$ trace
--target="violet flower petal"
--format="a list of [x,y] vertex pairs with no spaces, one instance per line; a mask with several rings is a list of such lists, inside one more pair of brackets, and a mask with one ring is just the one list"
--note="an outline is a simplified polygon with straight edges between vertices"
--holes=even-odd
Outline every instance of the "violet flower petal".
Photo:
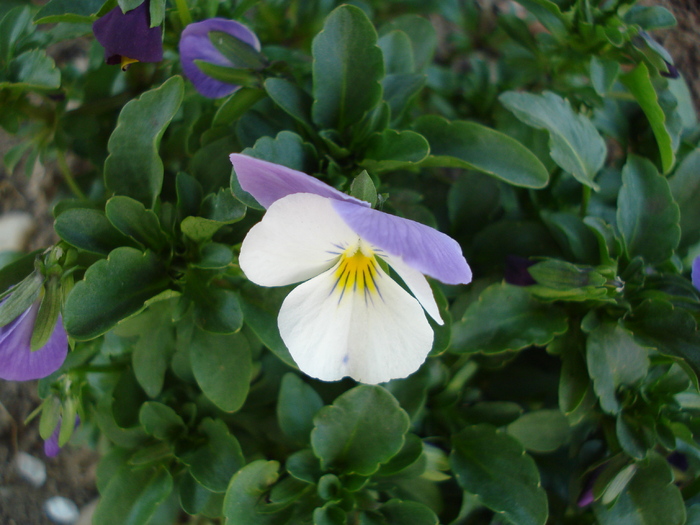
[[700,255],[694,259],[692,264],[691,273],[691,277],[692,283],[696,289],[700,290]]
[[142,62],[159,62],[163,59],[162,36],[162,31],[161,27],[150,28],[149,0],[145,0],[141,5],[130,11],[123,13],[120,8],[116,7],[93,23],[93,31],[97,40],[105,49],[105,59],[108,64],[120,64],[122,56]]
[[369,203],[354,198],[330,186],[307,174],[277,164],[240,154],[231,154],[230,158],[242,189],[252,195],[263,207],[267,208],[274,202],[288,195],[299,193],[309,193],[336,200],[348,202],[363,208],[369,207]]
[[63,363],[66,357],[68,348],[66,332],[63,327],[60,315],[53,332],[46,344],[42,348],[31,352],[30,343],[35,321],[39,308],[39,302],[37,301],[21,315],[10,323],[0,328],[0,379],[19,381],[31,380],[46,377],[58,369]]
[[[44,451],[46,456],[50,457],[54,457],[60,452],[61,448],[59,445],[59,438],[62,420],[59,416],[59,420],[52,434],[48,439],[44,441]],[[78,427],[80,423],[80,417],[76,414],[74,428]]]
[[217,31],[226,33],[244,42],[259,51],[261,47],[258,39],[254,32],[237,21],[220,18],[213,18],[188,25],[182,32],[179,44],[180,58],[183,70],[185,74],[199,93],[208,98],[219,98],[229,95],[241,86],[229,84],[212,78],[203,73],[193,60],[201,60],[223,66],[232,66],[233,64],[217,50],[210,40],[208,32]]
[[504,277],[506,283],[521,286],[527,286],[537,284],[535,280],[531,275],[527,269],[537,263],[527,258],[515,255],[506,255]]
[[457,242],[448,236],[432,228],[414,221],[398,217],[349,202],[335,200],[332,205],[343,219],[360,237],[391,255],[401,257],[404,262],[413,268],[446,284],[466,284],[471,281],[472,273]]

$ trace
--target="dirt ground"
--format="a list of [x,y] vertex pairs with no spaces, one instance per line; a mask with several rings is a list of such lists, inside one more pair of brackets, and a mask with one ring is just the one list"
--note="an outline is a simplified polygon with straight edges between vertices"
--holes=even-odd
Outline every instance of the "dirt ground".
[[[38,434],[38,422],[34,421],[25,426],[23,422],[39,403],[35,382],[15,383],[0,380],[0,525],[49,525],[53,523],[45,515],[43,504],[49,497],[57,495],[69,498],[82,508],[96,498],[95,469],[98,457],[96,452],[83,448],[68,446],[55,458],[47,458],[43,451],[43,442]],[[0,162],[0,216],[11,211],[26,211],[35,218],[36,228],[29,238],[26,249],[34,249],[51,245],[56,239],[52,227],[51,207],[61,185],[55,169],[39,167],[28,178],[20,169],[11,175],[5,172]],[[696,109],[700,110],[700,5],[697,0],[643,0],[645,4],[662,4],[674,13],[680,25],[676,28],[655,34],[672,55],[678,68],[688,80],[696,103]],[[27,452],[45,463],[47,470],[47,481],[39,488],[35,488],[19,476],[15,467],[14,459],[18,451]],[[0,131],[0,158],[16,141]]]

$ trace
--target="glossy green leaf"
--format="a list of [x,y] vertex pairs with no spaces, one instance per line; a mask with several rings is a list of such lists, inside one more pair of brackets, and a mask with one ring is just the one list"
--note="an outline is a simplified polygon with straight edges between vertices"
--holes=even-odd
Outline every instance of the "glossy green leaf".
[[544,346],[556,335],[565,332],[567,328],[567,318],[563,310],[555,306],[542,303],[532,298],[526,288],[507,284],[494,284],[482,292],[478,301],[471,304],[461,319],[453,324],[452,351],[459,353],[495,353],[507,351],[516,351],[532,345]]
[[413,56],[413,60],[415,71],[422,71],[431,63],[438,45],[438,38],[437,33],[431,21],[421,16],[412,14],[406,14],[391,19],[391,21],[381,28],[380,33],[383,36],[394,31],[400,31],[407,35],[410,40]]
[[235,86],[243,86],[256,89],[259,88],[260,81],[258,75],[248,70],[219,65],[196,59],[195,58],[194,63],[205,75],[221,82]]
[[213,286],[204,286],[199,280],[187,288],[194,294],[194,315],[196,324],[202,329],[215,334],[232,334],[237,332],[241,329],[243,322],[242,311],[238,294],[234,291]]
[[198,430],[205,438],[205,442],[196,448],[190,449],[179,455],[180,459],[190,467],[190,475],[207,489],[213,492],[220,493],[226,492],[229,482],[235,473],[239,471],[246,463],[238,441],[230,432],[224,422],[218,419],[205,418],[199,426]]
[[548,173],[545,167],[533,153],[517,141],[499,132],[476,123],[463,121],[450,122],[441,117],[431,115],[420,117],[413,126],[414,130],[424,136],[430,144],[430,156],[420,164],[424,167],[436,166],[447,167],[456,167],[477,170],[514,185],[533,188],[540,188],[546,186],[548,179]]
[[294,373],[288,373],[283,376],[280,388],[277,405],[277,416],[280,427],[287,437],[301,444],[308,444],[311,432],[314,426],[313,420],[315,415],[323,406],[323,402],[321,398],[311,386],[306,383]]
[[68,23],[82,23],[92,22],[94,15],[96,15],[104,3],[104,0],[84,0],[77,2],[70,0],[52,0],[42,7],[34,17],[34,22],[38,24],[57,23],[65,22]]
[[197,382],[204,393],[217,407],[227,412],[234,412],[242,407],[248,393],[252,367],[251,356],[245,337],[239,334],[224,335],[211,333],[196,329],[193,334],[190,344],[190,362]]
[[8,81],[0,81],[0,88],[9,87],[16,87],[43,90],[56,89],[60,87],[61,79],[61,74],[53,59],[46,55],[43,51],[35,49],[23,53],[11,60],[8,67],[9,74]]
[[522,447],[515,438],[488,425],[474,425],[466,428],[452,437],[453,450],[450,456],[450,463],[460,485],[469,492],[478,496],[483,504],[514,525],[544,525],[547,520],[548,510],[546,492],[541,488],[539,473],[533,459],[525,453]]
[[673,475],[670,467],[664,458],[656,453],[652,453],[647,463],[640,463],[634,476],[616,502],[611,508],[600,506],[595,506],[596,516],[601,525],[682,525],[686,520],[686,512],[680,490],[673,482]]
[[381,173],[394,170],[414,167],[428,157],[430,150],[429,142],[421,135],[412,131],[396,131],[388,128],[381,133],[372,134],[367,142],[363,160],[360,164],[375,173]]
[[30,348],[32,351],[39,350],[48,342],[55,330],[61,309],[63,296],[58,278],[52,277],[45,282],[43,298],[36,316],[30,342]]
[[220,269],[225,268],[232,263],[233,254],[230,246],[217,243],[210,243],[205,245],[201,248],[198,261],[192,264],[193,267],[204,269]]
[[505,92],[499,98],[502,104],[511,111],[523,122],[535,128],[548,130],[550,137],[549,144],[551,157],[561,168],[570,173],[580,182],[596,190],[600,189],[593,179],[603,165],[607,151],[604,140],[587,117],[574,111],[568,101],[551,92],[545,92],[541,95],[518,92]]
[[671,193],[680,210],[681,246],[687,246],[700,240],[700,179],[697,175],[700,171],[700,148],[696,148],[687,154],[668,181]]
[[675,162],[675,150],[670,132],[667,127],[666,116],[660,104],[658,95],[653,86],[647,66],[642,62],[631,71],[620,76],[620,80],[634,96],[648,120],[657,142],[661,158],[662,171],[668,174]]
[[617,224],[625,243],[630,258],[640,255],[649,263],[661,263],[671,257],[680,240],[680,213],[678,205],[674,202],[667,179],[660,176],[651,162],[641,157],[630,156],[622,172],[622,180],[623,184],[618,197]]
[[310,119],[313,100],[311,96],[305,91],[295,84],[282,78],[268,78],[265,82],[264,86],[267,93],[274,102],[284,111],[308,129],[312,129],[312,125]]
[[336,398],[333,405],[322,408],[314,418],[314,429],[311,435],[311,441],[314,452],[321,460],[324,470],[332,469],[340,472],[370,475],[378,470],[381,464],[388,461],[402,449],[404,437],[409,427],[409,417],[390,393],[378,386],[359,385]]
[[94,338],[106,332],[121,320],[137,313],[144,308],[146,301],[166,289],[169,283],[169,279],[160,260],[150,250],[144,253],[130,247],[121,247],[112,251],[107,259],[94,264],[86,271],[84,279],[76,284],[67,299],[64,309],[64,324],[69,334],[77,340],[86,340]]
[[611,60],[600,58],[596,56],[592,56],[589,66],[591,82],[598,95],[605,97],[611,89],[618,75],[620,68],[618,62]]
[[125,235],[129,236],[144,246],[157,252],[163,249],[168,242],[165,234],[162,230],[157,215],[151,210],[146,210],[142,203],[129,197],[121,196],[115,196],[106,203],[105,210],[107,218],[115,228]]
[[105,162],[104,168],[105,186],[114,193],[131,197],[141,202],[148,208],[152,208],[161,190],[164,168],[158,153],[159,144],[165,130],[179,108],[184,94],[184,84],[181,77],[174,76],[157,88],[147,92],[126,104],[119,115],[117,125],[109,139],[108,147],[109,155]]
[[648,31],[656,29],[662,29],[676,26],[676,19],[670,11],[660,5],[647,6],[641,5],[633,5],[625,14],[623,18],[626,23],[639,25],[643,29]]
[[[281,338],[277,324],[277,316],[281,302],[281,298],[277,297],[278,300],[273,301],[264,296],[262,300],[257,300],[253,297],[245,296],[241,302],[243,312],[246,325],[251,329],[264,345],[268,348],[282,361],[289,366],[293,368],[297,366]],[[275,294],[275,291],[267,290],[266,292],[270,294]]]
[[316,169],[316,152],[312,145],[306,142],[298,135],[290,131],[281,131],[274,139],[270,137],[263,137],[257,140],[254,147],[245,149],[243,154],[271,162],[283,165],[296,170],[308,173],[313,173]]
[[265,57],[253,47],[247,43],[225,32],[213,30],[208,33],[209,39],[213,45],[235,68],[250,69],[260,69],[264,67],[266,63]]
[[30,27],[31,19],[31,12],[28,6],[19,5],[11,9],[0,20],[0,65],[6,65],[12,56],[15,43],[25,34]]
[[181,417],[170,407],[162,403],[154,402],[146,402],[141,407],[139,414],[139,421],[146,432],[151,435],[160,440],[170,440],[175,438],[185,430],[185,425]]
[[570,17],[568,17],[561,12],[559,5],[550,0],[515,0],[533,14],[557,39],[562,40],[568,38],[569,27],[571,23]]
[[248,87],[244,87],[237,90],[227,98],[219,108],[216,113],[211,127],[222,126],[228,126],[239,119],[242,115],[264,96],[264,92],[260,89]]
[[397,122],[405,112],[410,103],[419,93],[423,88],[426,82],[426,75],[422,74],[408,73],[397,73],[388,75],[382,80],[383,96],[390,110],[391,118],[391,122]]
[[415,67],[411,40],[405,32],[398,30],[393,30],[382,35],[378,40],[377,44],[382,51],[384,62],[384,68],[387,75],[405,73],[414,73]]
[[281,516],[271,513],[268,508],[272,505],[266,502],[265,496],[278,479],[279,462],[273,461],[257,460],[250,463],[237,472],[230,482],[224,501],[224,514],[228,524],[275,525],[281,521]]
[[94,522],[106,525],[146,525],[155,511],[157,506],[169,496],[173,487],[172,477],[168,471],[161,466],[138,469],[124,467],[120,469],[113,475],[101,496],[99,503],[93,517]]
[[586,347],[586,354],[589,373],[603,410],[613,414],[619,412],[620,406],[616,393],[618,386],[632,386],[640,381],[646,376],[649,365],[648,351],[634,340],[631,333],[616,323],[607,322],[601,325],[588,335]]
[[35,271],[18,284],[6,292],[8,294],[0,306],[0,327],[5,326],[14,320],[28,309],[34,302],[39,297],[44,279],[38,271]]
[[386,520],[387,525],[439,525],[439,520],[436,514],[427,506],[421,503],[414,501],[404,501],[396,499],[392,499],[381,506],[378,511]]
[[380,102],[382,94],[381,80],[385,74],[381,50],[376,46],[377,38],[376,32],[370,21],[362,10],[352,5],[342,5],[334,10],[327,18],[322,31],[314,38],[312,46],[313,64],[313,94],[312,117],[314,122],[322,128],[343,130],[347,127],[360,121],[362,117]]
[[135,244],[113,226],[102,212],[87,208],[72,208],[61,213],[55,220],[54,227],[58,235],[65,241],[75,247],[95,254],[107,255],[116,247]]
[[570,429],[566,417],[558,410],[543,409],[530,412],[523,415],[507,427],[507,433],[514,437],[529,451],[542,453],[555,451],[566,443],[569,437]]
[[377,202],[377,195],[376,186],[365,169],[361,173],[354,178],[350,188],[350,195],[356,198],[369,203],[373,208]]

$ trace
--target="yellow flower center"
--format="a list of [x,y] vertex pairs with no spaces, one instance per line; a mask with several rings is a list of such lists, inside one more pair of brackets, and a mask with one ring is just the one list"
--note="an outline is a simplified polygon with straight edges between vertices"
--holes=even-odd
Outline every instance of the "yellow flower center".
[[131,64],[139,62],[139,60],[130,58],[125,56],[121,56],[121,61],[120,66],[122,70],[122,71],[126,71],[131,65]]
[[372,250],[364,244],[360,244],[347,249],[340,255],[340,259],[334,273],[335,281],[334,290],[340,290],[340,301],[346,292],[358,292],[365,295],[378,293],[377,280],[379,276],[378,269],[378,264]]

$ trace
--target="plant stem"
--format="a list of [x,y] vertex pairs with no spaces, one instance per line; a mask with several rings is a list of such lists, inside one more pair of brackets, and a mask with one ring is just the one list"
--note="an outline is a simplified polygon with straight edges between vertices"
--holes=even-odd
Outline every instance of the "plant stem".
[[177,11],[181,22],[183,26],[183,28],[192,23],[192,20],[186,0],[175,0]]
[[70,170],[66,161],[64,152],[58,148],[57,153],[57,160],[59,168],[63,176],[66,183],[76,197],[85,201],[86,197],[75,181]]
[[581,218],[585,217],[587,213],[587,210],[591,195],[591,187],[584,185],[582,189],[582,199],[580,213]]

